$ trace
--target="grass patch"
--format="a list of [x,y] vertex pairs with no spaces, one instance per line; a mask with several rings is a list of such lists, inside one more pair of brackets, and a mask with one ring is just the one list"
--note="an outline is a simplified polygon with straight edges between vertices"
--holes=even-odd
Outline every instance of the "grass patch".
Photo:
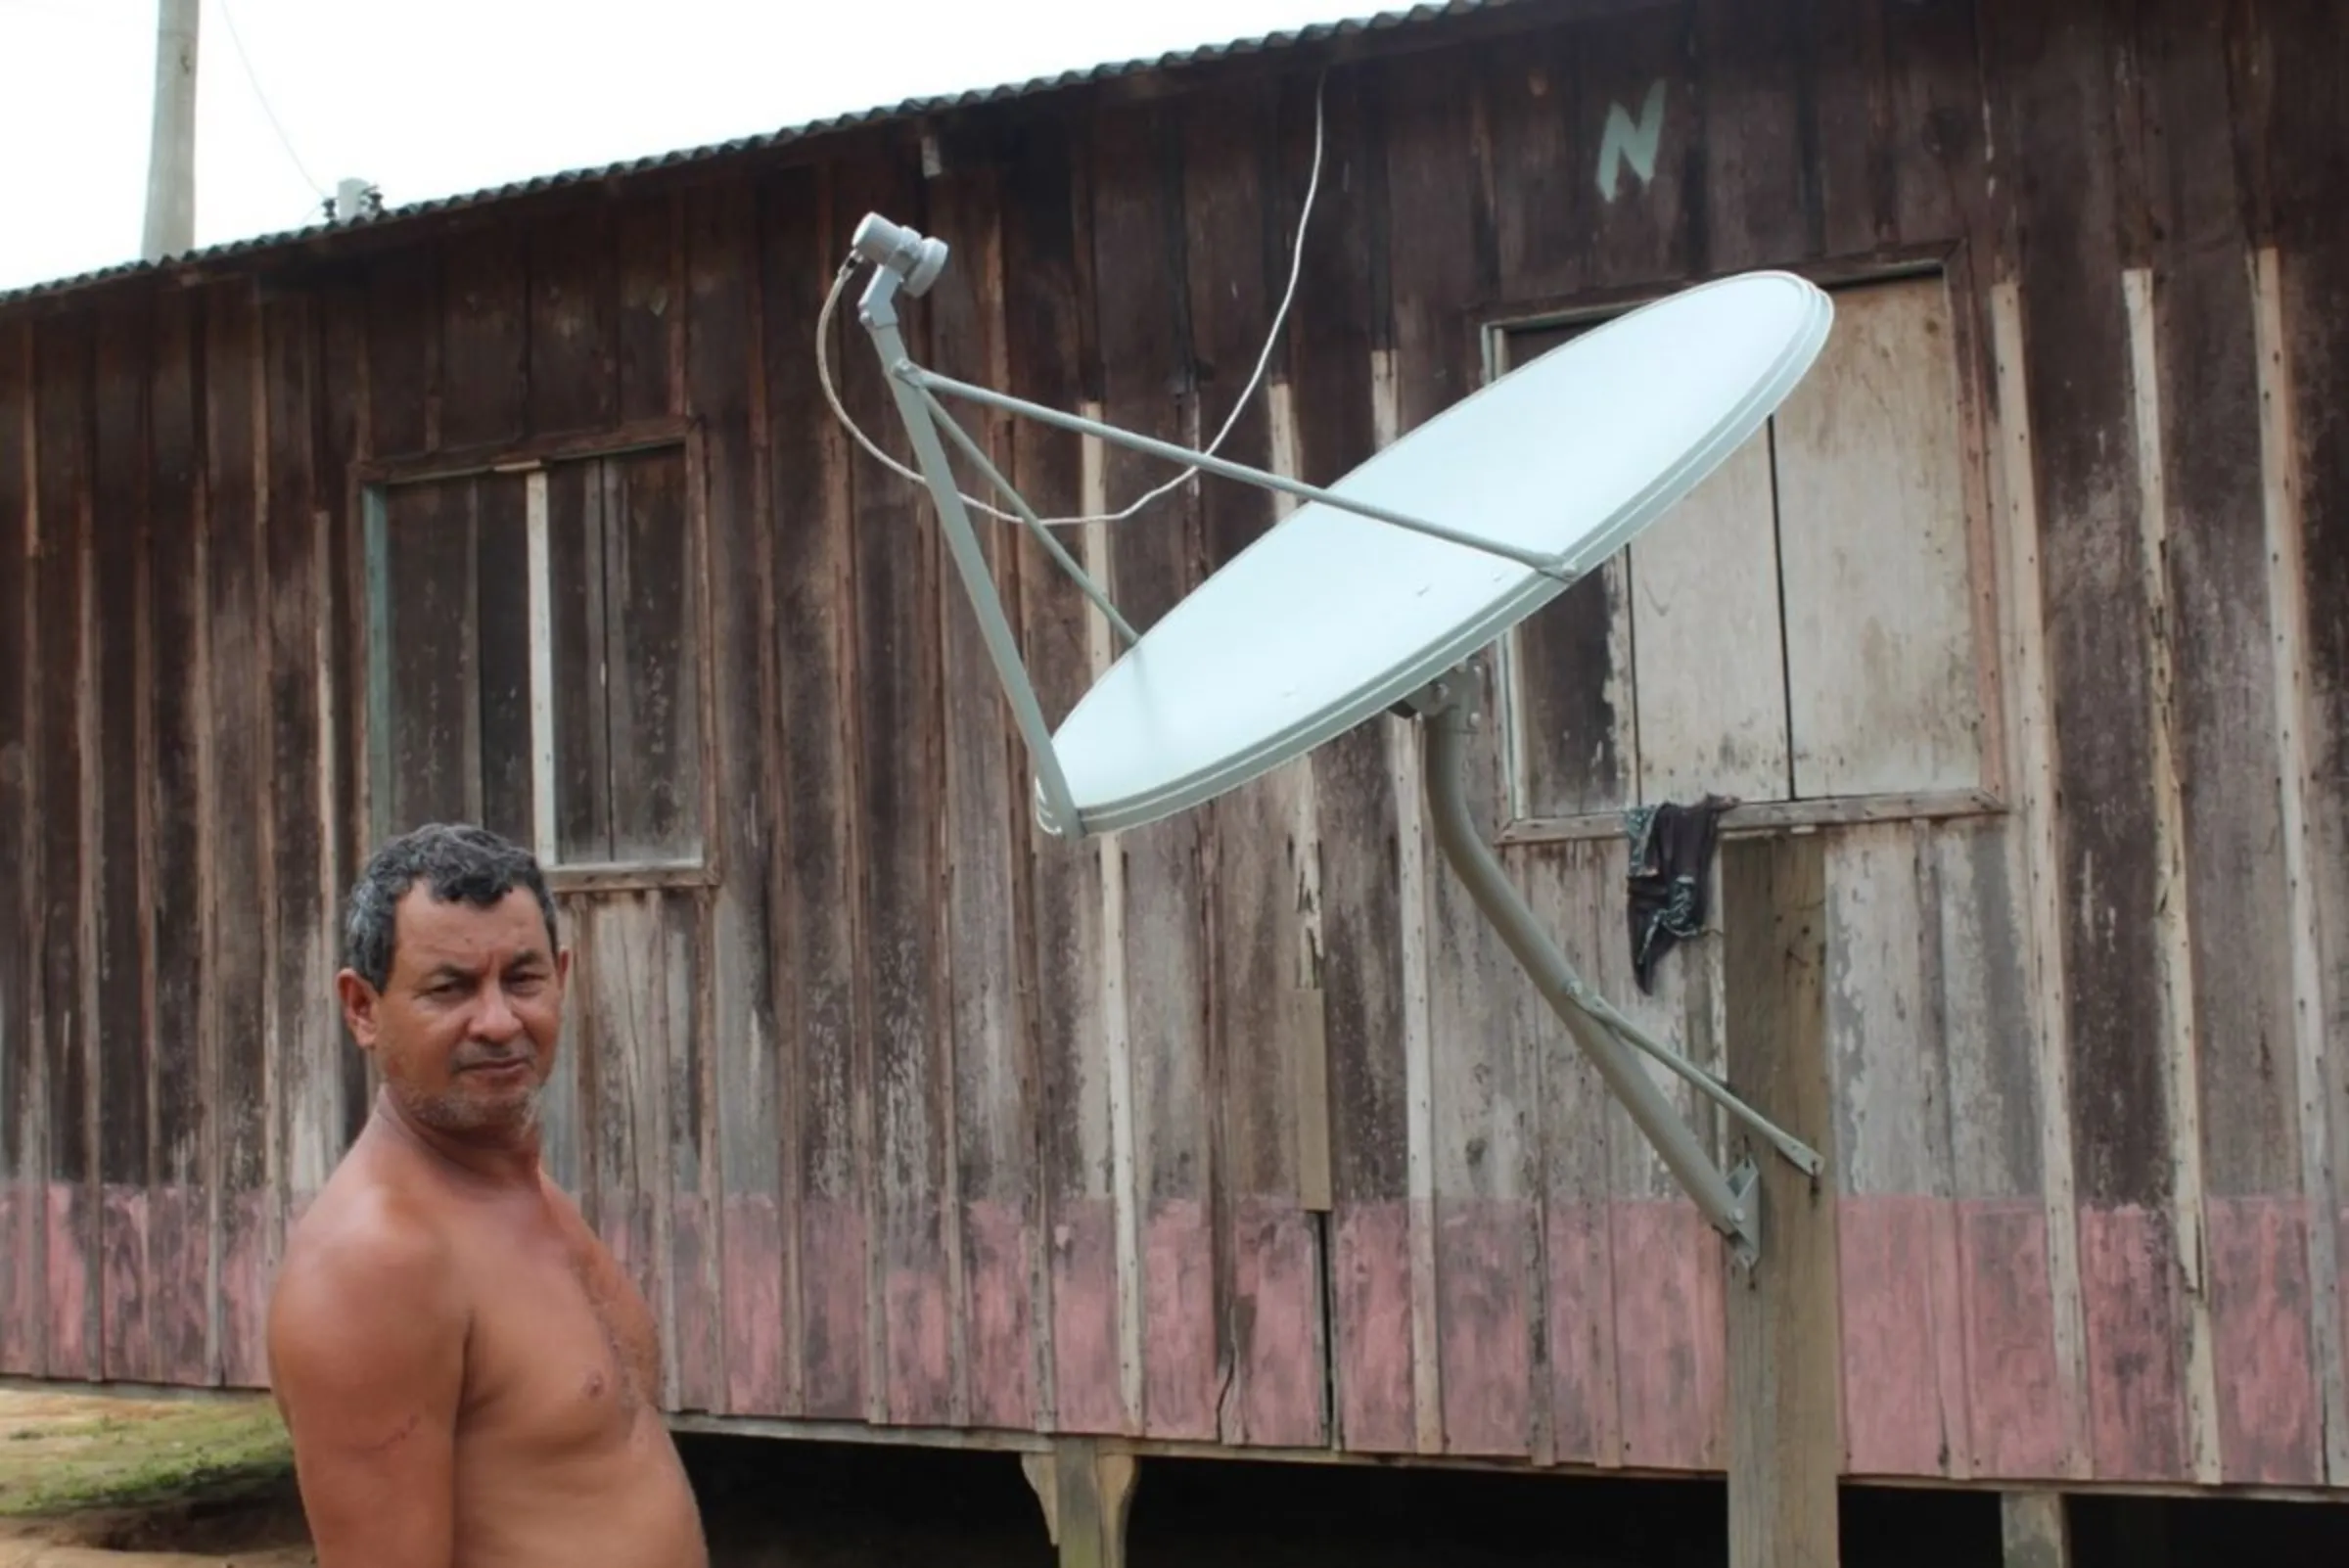
[[84,1398],[59,1410],[0,1410],[0,1516],[45,1516],[229,1498],[281,1486],[292,1473],[291,1443],[271,1402],[263,1400],[132,1402]]

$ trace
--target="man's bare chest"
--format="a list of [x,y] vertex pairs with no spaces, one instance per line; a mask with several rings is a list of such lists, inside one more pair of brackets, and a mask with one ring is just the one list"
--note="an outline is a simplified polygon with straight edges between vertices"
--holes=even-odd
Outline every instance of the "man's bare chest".
[[582,1231],[578,1236],[548,1237],[484,1257],[478,1266],[473,1330],[468,1347],[468,1406],[479,1428],[552,1456],[623,1443],[659,1397],[660,1363],[654,1323],[645,1302],[605,1252]]

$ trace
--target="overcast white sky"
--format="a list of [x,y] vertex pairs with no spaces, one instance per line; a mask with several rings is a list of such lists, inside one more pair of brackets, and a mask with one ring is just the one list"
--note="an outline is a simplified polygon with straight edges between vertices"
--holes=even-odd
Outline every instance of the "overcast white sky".
[[[321,196],[346,175],[377,183],[388,206],[766,130],[837,113],[1401,8],[1408,0],[203,0],[199,69],[197,242],[201,247],[317,221]],[[0,0],[0,290],[136,258],[139,246],[153,98],[156,0]]]

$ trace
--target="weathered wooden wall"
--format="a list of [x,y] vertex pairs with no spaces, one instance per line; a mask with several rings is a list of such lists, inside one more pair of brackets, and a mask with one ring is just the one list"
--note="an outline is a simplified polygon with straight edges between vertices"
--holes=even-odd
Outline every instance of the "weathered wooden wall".
[[[946,372],[1191,441],[1221,426],[1278,300],[1313,137],[1312,69],[1211,72],[1195,90],[1002,107],[939,126],[932,174],[911,125],[845,133],[772,159],[480,208],[407,242],[0,313],[0,1372],[253,1384],[271,1258],[366,1104],[329,1004],[335,915],[373,820],[363,475],[668,419],[692,424],[709,790],[702,858],[682,872],[570,880],[562,903],[579,962],[550,1155],[659,1309],[678,1410],[1689,1471],[1723,1463],[1723,1252],[1483,930],[1425,838],[1410,731],[1382,719],[1200,812],[1074,852],[1031,833],[1023,763],[917,491],[852,448],[813,379],[814,319],[854,220],[871,208],[949,238],[956,262],[908,318],[916,351]],[[1940,616],[1966,638],[1975,705],[1940,715],[1975,784],[1747,809],[1828,835],[1846,1462],[1855,1475],[2349,1487],[2340,1166],[2349,1134],[2349,452],[2335,390],[2349,370],[2345,34],[2318,1],[1697,1],[1340,67],[1328,78],[1328,159],[1292,326],[1225,452],[1327,480],[1475,387],[1487,328],[1757,264],[1850,280],[1923,263],[1943,278],[1955,411],[1912,430],[1958,478]],[[1903,480],[1860,464],[1769,503],[1838,519],[1852,612],[1725,629],[1719,654],[1651,625],[1663,561],[1618,563],[1527,628],[1478,786],[1514,869],[1609,995],[1717,1061],[1725,1013],[1717,934],[1680,949],[1642,996],[1625,944],[1620,806],[1842,764],[1805,742],[1870,692],[1868,646],[1901,646],[1915,605],[1854,522]],[[1263,493],[1210,484],[1082,537],[1127,614],[1145,623],[1274,519]],[[1055,715],[1110,655],[1102,626],[1026,540],[995,533],[994,556]],[[1122,507],[1165,469],[992,420],[980,433],[1047,516]],[[1681,758],[1748,632],[1770,640],[1794,716],[1756,752]],[[863,338],[844,323],[833,361],[856,420],[899,447]],[[1593,770],[1536,782],[1573,807],[1525,811],[1522,772],[1548,743]],[[1807,416],[1826,441],[1873,386],[1859,368]],[[483,531],[474,590],[514,554]],[[1727,576],[1680,555],[1696,605]]]

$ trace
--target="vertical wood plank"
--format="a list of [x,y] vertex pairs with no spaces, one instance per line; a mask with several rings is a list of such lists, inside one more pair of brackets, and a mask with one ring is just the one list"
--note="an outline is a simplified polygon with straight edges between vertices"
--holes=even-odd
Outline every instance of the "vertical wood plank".
[[714,1000],[711,993],[711,899],[707,894],[678,892],[660,900],[666,969],[656,979],[666,1010],[667,1048],[663,1059],[665,1126],[659,1131],[667,1146],[662,1187],[654,1196],[654,1260],[665,1344],[666,1406],[669,1409],[713,1412],[720,1408],[724,1360],[712,1191],[715,1145],[710,1091],[714,1085]]
[[0,1253],[9,1263],[4,1289],[0,1287],[0,1370],[19,1376],[41,1372],[46,1313],[42,1291],[44,1181],[35,1134],[38,1054],[31,993],[38,965],[32,950],[32,901],[34,768],[34,548],[35,421],[31,329],[28,324],[0,333],[0,1189],[7,1207],[0,1214]]
[[1491,176],[1495,191],[1508,196],[1495,204],[1493,214],[1497,270],[1510,296],[1524,299],[1571,296],[1587,284],[1590,275],[1590,224],[1602,199],[1590,176],[1598,146],[1584,135],[1592,122],[1582,112],[1577,65],[1589,35],[1568,26],[1524,35],[1505,49],[1479,52],[1478,90],[1490,141]]
[[[1034,1022],[1019,975],[1018,948],[1027,921],[1017,892],[1024,843],[1025,755],[958,576],[944,575],[939,596],[944,671],[944,897],[938,905],[947,976],[945,1016],[952,1061],[948,1255],[957,1419],[991,1427],[1033,1429],[1038,1414],[1031,1324],[1036,1314],[1036,1088],[1021,1046]],[[999,388],[1008,378],[1005,185],[998,161],[1004,147],[990,136],[949,141],[944,173],[927,187],[933,225],[954,248],[954,261],[928,299],[932,363],[947,375]],[[1008,615],[1024,596],[1015,535],[1005,527],[980,520],[982,554]],[[999,471],[1009,475],[1015,444],[1009,420],[966,405],[954,410]],[[967,492],[1006,511],[1003,500],[965,467]],[[917,510],[920,528],[935,527],[935,511],[926,502]]]
[[207,544],[206,617],[209,658],[209,709],[206,835],[212,876],[207,904],[213,962],[207,963],[208,1022],[214,1032],[211,1133],[219,1184],[213,1194],[220,1374],[230,1386],[257,1386],[264,1375],[263,1295],[270,1263],[269,1060],[265,1006],[268,991],[266,820],[271,774],[264,701],[270,655],[262,601],[265,564],[260,558],[267,496],[262,487],[258,309],[248,287],[230,284],[205,294]]
[[2295,443],[2297,419],[2283,309],[2280,256],[2273,247],[2261,247],[2253,258],[2254,316],[2261,423],[2263,518],[2277,745],[2280,753],[2279,827],[2288,896],[2289,1015],[2297,1086],[2301,1188],[2307,1203],[2306,1243],[2310,1346],[2324,1437],[2320,1461],[2328,1477],[2348,1473],[2349,1376],[2344,1376],[2344,1338],[2349,1335],[2337,1277],[2344,1234],[2332,1218],[2341,1212],[2331,1105],[2340,1072],[2323,1032],[2330,987],[2325,971],[2324,883],[2311,809],[2325,797],[2312,765],[2313,685],[2308,649],[2308,571],[2299,506],[2302,489]]
[[1904,0],[1903,4],[1879,6],[1887,78],[1889,164],[1894,188],[1894,237],[1902,244],[1918,245],[1960,235],[1977,236],[1987,210],[1986,168],[1992,150],[1985,145],[1984,84],[1975,0]]
[[1841,834],[1827,849],[1826,937],[1828,1053],[1834,1092],[1836,1224],[1845,1450],[1855,1474],[1936,1475],[1965,1472],[1968,1428],[1956,1212],[1951,1203],[1954,1121],[1963,1112],[1950,1098],[1946,1015],[1935,980],[1942,952],[1943,904],[1930,828],[1877,823]]
[[2320,1344],[2330,1343],[2326,1373],[2327,1469],[2332,1485],[2349,1484],[2349,1389],[2345,1389],[2339,1337],[2349,1337],[2349,1298],[2340,1291],[2339,1259],[2349,1248],[2349,1208],[2340,1185],[2349,1163],[2349,1055],[2337,1047],[2349,1032],[2349,616],[2331,587],[2349,572],[2349,448],[2337,390],[2349,368],[2349,241],[2326,215],[2349,199],[2349,174],[2318,149],[2338,148],[2349,131],[2341,89],[2337,19],[2327,7],[2296,1],[2262,5],[2236,77],[2272,82],[2272,120],[2262,152],[2255,122],[2242,126],[2252,173],[2266,176],[2273,301],[2263,312],[2264,401],[2269,425],[2263,506],[2278,552],[2271,566],[2280,693],[2292,704],[2278,716],[2286,759],[2284,801],[2300,821],[2297,834],[2286,817],[2286,853],[2301,852],[2293,886],[2294,1037],[2305,1071],[2299,1087],[2306,1189],[2316,1226],[2330,1230],[2331,1250],[2311,1249]]
[[[656,1209],[665,1202],[669,1159],[668,1095],[670,934],[659,893],[604,895],[579,903],[576,983],[591,1021],[584,1035],[583,1083],[593,1107],[588,1158],[594,1169],[593,1223],[625,1275],[650,1305],[664,1302],[668,1258],[656,1249],[668,1227]],[[665,1353],[673,1345],[665,1328]]]
[[[1617,1275],[1610,1188],[1611,1141],[1618,1135],[1612,1096],[1594,1067],[1552,1012],[1543,1012],[1536,1037],[1541,1095],[1537,1127],[1542,1170],[1549,1452],[1553,1462],[1619,1468],[1626,1457],[1617,1310]],[[1616,845],[1586,841],[1519,860],[1528,902],[1564,951],[1591,979],[1601,971],[1591,960],[1622,938],[1612,892],[1624,871],[1624,854]]]
[[541,1092],[541,1166],[548,1178],[575,1201],[591,1224],[594,1205],[590,1128],[593,1105],[584,1084],[592,1057],[593,1025],[584,982],[585,945],[578,907],[588,900],[576,895],[556,894],[556,942],[572,953],[573,968],[565,992],[563,1038],[551,1073]]
[[2063,1396],[2058,1370],[2041,1133],[2044,1100],[2039,1089],[2024,908],[2013,868],[2022,828],[2013,819],[1922,829],[1929,846],[1920,849],[1920,893],[1930,897],[1924,940],[1928,1006],[1938,1022],[1947,1071],[1946,1106],[1950,1117],[1950,1186],[1956,1213],[1958,1322],[1935,1327],[1960,1336],[1964,1428],[1952,1446],[1951,1473],[1999,1476],[2059,1476],[2064,1458]]
[[612,208],[599,202],[530,224],[524,239],[527,273],[527,427],[534,435],[600,429],[615,422],[620,402],[617,254]]
[[538,475],[497,474],[472,481],[474,672],[462,706],[474,733],[461,752],[478,760],[466,790],[472,813],[482,824],[521,845],[535,844],[537,770],[532,716],[532,595],[529,496]]
[[474,814],[466,762],[472,726],[472,699],[480,691],[473,503],[475,482],[461,479],[398,485],[388,492],[385,503],[388,617],[385,676],[390,686],[390,732],[380,742],[389,752],[390,800],[386,804],[386,831],[396,834],[430,821],[465,820]]
[[[936,901],[944,882],[939,793],[943,780],[938,541],[923,488],[855,451],[851,467],[858,704],[855,710],[855,819],[863,847],[865,972],[869,1026],[868,1085],[877,1139],[873,1149],[877,1231],[873,1305],[884,1381],[867,1392],[875,1419],[944,1425],[953,1409],[943,1205],[950,1120]],[[835,233],[848,233],[866,210],[920,214],[920,201],[895,140],[864,149],[843,169],[834,211]],[[841,398],[863,430],[878,440],[898,423],[877,364],[859,330],[840,370]],[[908,349],[920,357],[925,317],[907,314]]]
[[2189,1473],[2179,1310],[2173,1291],[2178,1241],[2168,1221],[2170,1123],[2159,1053],[2142,1048],[2158,1032],[2154,940],[2141,916],[2155,896],[2142,572],[2135,523],[2141,501],[2130,463],[2114,460],[2107,434],[2129,422],[2128,333],[2120,291],[2112,42],[2102,18],[2003,4],[1986,8],[1993,41],[1986,54],[2014,83],[2001,133],[2038,172],[2018,197],[2025,234],[2071,234],[2066,244],[2031,244],[2023,257],[2021,302],[2032,346],[2028,371],[2033,407],[2063,412],[2035,430],[2036,490],[2048,522],[2041,538],[2055,753],[2072,1137],[2078,1166],[2093,1454],[2100,1478],[2179,1478]]
[[[696,199],[688,210],[687,405],[703,422],[705,538],[695,565],[698,593],[707,593],[710,709],[718,717],[705,734],[704,768],[714,774],[718,816],[705,828],[723,879],[714,898],[702,984],[712,996],[711,1033],[703,1048],[706,1074],[716,1085],[711,1136],[714,1177],[697,1202],[681,1208],[680,1234],[698,1217],[714,1292],[711,1328],[718,1356],[718,1385],[705,1392],[716,1407],[739,1413],[780,1413],[786,1408],[783,1218],[779,1174],[786,1110],[797,1087],[781,1081],[778,978],[771,963],[777,908],[772,887],[785,848],[775,830],[774,792],[781,786],[776,611],[773,570],[770,373],[764,357],[766,297],[758,186],[732,185]],[[782,369],[793,382],[806,377],[804,354]]]
[[620,417],[626,421],[659,417],[672,410],[671,322],[682,319],[683,280],[679,275],[680,244],[678,198],[669,192],[637,196],[620,205],[612,218],[617,250],[617,365]]
[[[1790,212],[1777,221],[1790,229],[1796,212],[1808,219],[1806,240],[1828,256],[1864,254],[1891,244],[1898,232],[1898,168],[1910,129],[1895,118],[1901,108],[1890,57],[1894,8],[1873,0],[1816,0],[1807,7],[1791,8],[1790,25],[1802,64],[1793,88],[1798,97],[1794,137],[1804,175]],[[1715,269],[1727,270],[1730,257],[1716,249]]]
[[2201,1035],[2195,1014],[2196,967],[2192,950],[2192,900],[2188,870],[2174,642],[2177,620],[2171,600],[2169,512],[2161,428],[2161,397],[2149,271],[2132,265],[2121,277],[2129,316],[2134,427],[2147,626],[2148,733],[2154,803],[2156,903],[2151,917],[2157,941],[2159,1040],[2170,1118],[2171,1219],[2177,1233],[2183,1335],[2182,1378],[2190,1460],[2195,1476],[2208,1484],[2220,1475],[2210,1283],[2203,1270],[2209,1257],[2199,1065]]
[[96,949],[86,960],[94,968],[100,1252],[98,1285],[104,1376],[144,1380],[155,1375],[150,1314],[155,1293],[148,1261],[148,1190],[154,1182],[151,1085],[152,1020],[147,1005],[147,949],[142,922],[141,782],[146,772],[141,681],[146,655],[141,597],[146,590],[147,377],[152,316],[135,307],[100,316],[96,346],[91,559],[95,744],[91,758]]
[[[1218,1284],[1231,1371],[1218,1429],[1227,1443],[1313,1446],[1326,1431],[1319,1233],[1307,1209],[1304,1136],[1324,1107],[1305,1105],[1300,1066],[1324,1040],[1318,940],[1320,846],[1311,761],[1299,761],[1221,799],[1211,807],[1210,1090],[1216,1101]],[[1198,382],[1195,419],[1203,445],[1224,436],[1219,454],[1251,466],[1291,473],[1297,458],[1286,339],[1267,341],[1288,275],[1294,220],[1280,209],[1294,203],[1279,177],[1279,103],[1271,93],[1211,94],[1186,106],[1182,124],[1183,207],[1188,248],[1187,304]],[[1209,479],[1198,485],[1200,525],[1211,573],[1245,549],[1289,509],[1257,487]],[[1250,388],[1260,361],[1267,375]]]
[[530,381],[530,302],[525,233],[519,224],[493,223],[444,242],[440,303],[442,391],[440,443],[457,449],[519,439],[526,427]]
[[1700,0],[1695,9],[1694,49],[1701,63],[1703,247],[1699,265],[1713,273],[1795,263],[1822,253],[1826,240],[1825,208],[1819,171],[1821,152],[1866,157],[1874,127],[1851,113],[1866,104],[1865,54],[1859,69],[1819,58],[1823,49],[1865,48],[1865,33],[1831,0],[1812,6],[1743,4],[1736,0]]
[[149,710],[151,771],[143,786],[153,824],[149,926],[155,956],[156,1057],[154,1090],[159,1171],[151,1217],[155,1293],[151,1301],[159,1376],[195,1383],[210,1382],[211,1263],[212,1125],[210,975],[216,962],[210,918],[207,815],[214,791],[209,764],[209,638],[204,611],[209,555],[203,457],[203,338],[200,301],[185,295],[159,300],[152,396],[150,634],[156,654]]
[[34,928],[47,1186],[44,1196],[47,1371],[55,1378],[98,1375],[97,1301],[92,1292],[98,1223],[91,1178],[95,1153],[91,1091],[97,1045],[85,981],[85,955],[90,955],[83,878],[95,855],[83,796],[89,752],[83,701],[92,677],[85,584],[92,513],[93,336],[86,322],[67,320],[35,326],[33,350],[34,460],[33,658],[36,794],[32,808],[37,847],[28,877],[36,906]]
[[[1529,1008],[1541,1005],[1447,864],[1428,863],[1432,1214],[1443,1447],[1447,1453],[1527,1455],[1534,1446],[1533,1368],[1539,1322],[1534,1176],[1527,1124],[1539,1095],[1527,1049]],[[1479,198],[1483,169],[1464,178],[1456,149],[1476,142],[1474,81],[1464,64],[1422,62],[1381,75],[1392,101],[1388,194],[1395,212],[1416,214],[1391,238],[1401,425],[1411,429],[1474,389],[1482,361],[1458,309],[1472,292],[1492,285],[1491,210]],[[1495,724],[1487,723],[1470,751],[1468,791],[1482,831],[1491,835],[1503,800]]]
[[[369,304],[363,278],[353,276],[327,284],[313,316],[319,351],[318,501],[325,524],[321,590],[325,616],[321,742],[328,754],[325,852],[322,860],[325,960],[330,977],[342,965],[341,918],[347,891],[370,847],[365,841],[367,733],[364,696],[368,674],[365,622],[367,587],[362,520],[349,466],[368,452],[374,437],[367,343]],[[347,1148],[370,1111],[366,1058],[352,1044],[330,996],[327,1031],[318,1047],[333,1050],[342,1119],[338,1148]]]
[[[1731,1568],[1838,1561],[1839,1394],[1835,1204],[1830,1191],[1782,1161],[1763,1140],[1741,1130],[1730,1142],[1760,1166],[1761,1259],[1750,1271],[1730,1276],[1727,1304],[1729,1379],[1728,1528]],[[1729,841],[1723,850],[1725,973],[1731,1002],[1727,1051],[1729,1071],[1757,1110],[1818,1149],[1836,1169],[1830,1068],[1827,853],[1817,836]]]
[[705,651],[708,621],[686,457],[675,447],[601,458],[606,484],[602,543],[603,642],[612,787],[610,857],[621,864],[698,863],[705,853]]
[[[1207,1439],[1217,1433],[1217,1393],[1229,1353],[1219,1326],[1210,1214],[1216,1180],[1208,1105],[1204,855],[1207,821],[1192,812],[1118,836],[1115,851],[1123,860],[1126,1027],[1131,1059],[1138,1240],[1142,1278],[1142,1428],[1154,1437]],[[1145,106],[1105,110],[1094,122],[1092,242],[1103,419],[1112,426],[1176,441],[1202,441],[1184,279],[1189,243],[1181,216],[1182,157],[1177,124],[1169,110]],[[1196,584],[1203,561],[1196,486],[1186,484],[1157,501],[1119,533],[1110,591],[1132,625],[1144,630]],[[1103,454],[1104,491],[1110,508],[1121,511],[1168,478],[1163,466],[1119,447]]]
[[[1388,761],[1390,718],[1335,739],[1313,755],[1313,816],[1319,828],[1321,964],[1331,1166],[1327,1325],[1332,1372],[1334,1440],[1352,1452],[1406,1453],[1414,1446],[1408,1160],[1399,812]],[[1374,453],[1381,433],[1367,367],[1388,330],[1385,136],[1376,91],[1361,70],[1332,70],[1323,90],[1322,166],[1289,335],[1298,470],[1310,481],[1329,483]],[[1311,85],[1299,79],[1286,92],[1279,195],[1292,210],[1311,165]]]
[[[776,782],[783,852],[775,882],[774,971],[787,988],[777,1002],[782,1054],[777,1077],[790,1090],[779,1125],[790,1155],[780,1167],[785,1279],[783,1375],[786,1407],[814,1418],[861,1417],[865,1411],[868,1369],[865,1348],[867,1212],[856,1173],[859,1130],[854,1117],[855,1040],[859,1030],[856,876],[851,839],[854,610],[849,594],[849,482],[846,438],[806,372],[801,323],[812,321],[846,239],[833,234],[828,195],[813,170],[780,171],[761,193],[766,263],[762,284],[769,401],[781,769]],[[843,324],[831,343],[835,366],[858,346],[852,324]]]
[[1993,446],[1993,491],[2008,562],[2005,581],[2014,679],[2006,685],[2020,771],[2020,825],[2008,853],[2013,875],[2025,886],[2033,1038],[2055,1382],[2054,1414],[2061,1427],[2061,1474],[2087,1475],[2087,1354],[2071,1105],[2070,1018],[2058,840],[2053,700],[2044,609],[2043,543],[2025,326],[2018,280],[2006,279],[1992,285],[1990,307],[1997,408]]
[[2281,748],[2266,516],[2243,503],[2262,488],[2259,345],[2240,191],[2232,147],[2189,128],[2224,120],[2233,109],[2229,17],[2219,10],[2163,3],[2138,10],[2138,110],[2156,239],[2146,295],[2156,425],[2139,438],[2163,478],[2160,524],[2166,570],[2162,624],[2177,802],[2190,992],[2180,1094],[2198,1100],[2200,1141],[2192,1153],[2205,1201],[2205,1245],[2189,1269],[2205,1296],[2207,1348],[2196,1393],[2215,1404],[2196,1460],[2200,1479],[2312,1483],[2324,1475],[2321,1389],[2308,1312],[2308,1212],[2301,1202],[2300,1057],[2277,1047],[2291,1033],[2292,952],[2285,838]]
[[[1120,1359],[1139,1352],[1121,1343],[1108,1122],[1103,863],[1100,850],[1047,838],[1023,808],[1029,851],[1025,879],[1032,925],[1020,956],[1023,981],[1035,998],[1040,1255],[1036,1298],[1050,1309],[1032,1314],[1039,1408],[1054,1430],[1103,1433],[1124,1430],[1139,1415],[1125,1395]],[[1002,161],[1006,383],[1016,394],[1058,408],[1082,406],[1096,369],[1089,349],[1094,317],[1078,302],[1089,296],[1091,275],[1087,132],[1071,122],[1043,117],[1012,131]],[[1016,548],[1022,648],[1048,717],[1065,714],[1091,681],[1090,638],[1099,617],[1036,543],[1024,537]],[[1030,421],[1017,421],[1010,428],[1011,478],[1041,517],[1072,517],[1087,511],[1085,442]],[[1022,766],[1020,800],[1028,801],[1031,768]]]
[[[531,813],[535,838],[552,838],[559,863],[605,863],[613,858],[614,787],[609,695],[607,569],[608,514],[621,509],[610,502],[612,473],[601,460],[557,464],[545,472],[548,654],[553,730],[553,832],[535,821],[538,790],[533,758]],[[433,678],[478,684],[478,677],[463,667],[456,677],[441,672]],[[458,700],[435,685],[432,700],[438,707],[454,706]],[[446,509],[448,502],[407,502],[401,490],[392,492],[399,503]],[[528,556],[529,502],[526,495],[524,550]],[[422,495],[450,485],[415,486]],[[444,553],[458,546],[443,542],[434,548]],[[503,665],[507,680],[514,676],[510,660]],[[395,734],[405,733],[404,722],[395,720]]]
[[316,417],[311,301],[290,297],[262,308],[265,456],[264,564],[268,636],[269,875],[275,912],[273,983],[267,1003],[278,1114],[271,1137],[281,1145],[277,1180],[289,1224],[322,1186],[342,1149],[341,1074],[325,1051],[337,1036],[328,943],[333,922],[322,894],[327,824],[321,816],[322,712],[317,650],[319,627],[331,611],[323,597],[313,443]]
[[419,245],[392,252],[370,267],[367,285],[368,421],[371,455],[385,458],[416,454],[438,444],[441,373],[441,335],[438,329],[439,269],[438,253]]

